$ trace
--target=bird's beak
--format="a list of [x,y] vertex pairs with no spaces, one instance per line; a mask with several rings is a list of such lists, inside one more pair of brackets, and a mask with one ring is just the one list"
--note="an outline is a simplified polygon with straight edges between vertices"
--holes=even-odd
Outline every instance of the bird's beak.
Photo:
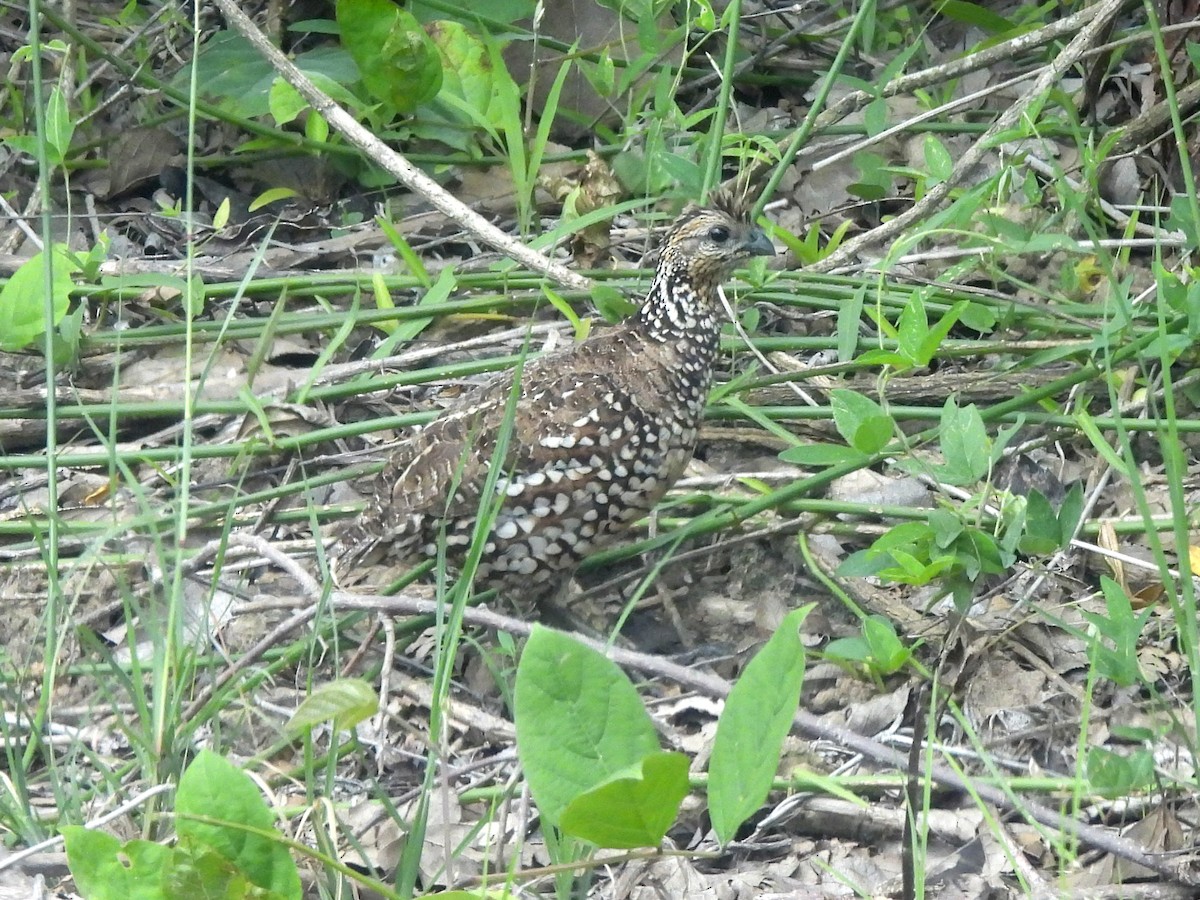
[[776,253],[774,246],[761,228],[752,228],[746,240],[742,245],[745,252],[752,256],[774,256]]

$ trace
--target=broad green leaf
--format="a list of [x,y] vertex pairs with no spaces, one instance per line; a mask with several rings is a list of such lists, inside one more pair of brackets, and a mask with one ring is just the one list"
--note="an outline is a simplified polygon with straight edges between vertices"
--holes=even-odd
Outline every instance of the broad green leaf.
[[1107,615],[1084,611],[1083,615],[1096,630],[1089,648],[1089,656],[1092,664],[1100,675],[1123,687],[1131,686],[1141,681],[1141,672],[1138,660],[1138,646],[1140,635],[1153,611],[1151,606],[1138,615],[1134,613],[1131,600],[1123,587],[1111,578],[1102,575],[1100,584],[1105,598]]
[[830,401],[836,426],[839,432],[853,448],[864,454],[873,454],[884,448],[891,439],[895,430],[893,421],[880,405],[870,398],[849,389],[839,389],[831,392]]
[[935,546],[942,549],[948,549],[962,535],[966,526],[962,518],[950,510],[942,507],[931,511],[928,517],[929,528]]
[[849,662],[862,663],[871,657],[869,646],[863,637],[848,637],[832,640],[826,645],[823,652],[826,657]]
[[955,485],[967,485],[975,483],[985,477],[991,464],[991,442],[977,407],[973,404],[960,409],[951,395],[944,404],[939,433],[939,441],[945,465],[936,472],[939,478]]
[[950,154],[942,143],[933,133],[926,135],[924,141],[924,150],[925,166],[932,184],[940,183],[948,179],[952,173],[954,163]]
[[496,130],[500,127],[499,99],[494,89],[496,76],[492,60],[486,45],[462,24],[451,20],[437,20],[429,23],[427,27],[429,38],[441,54],[443,66],[443,78],[438,97],[453,95],[478,114]]
[[992,332],[998,320],[995,312],[992,308],[981,303],[966,302],[959,318],[960,322],[966,327],[981,334],[988,334]]
[[916,290],[910,296],[898,319],[897,326],[898,351],[907,358],[909,365],[921,365],[921,348],[929,332],[927,314],[922,293]]
[[574,799],[596,788],[614,776],[623,775],[659,750],[658,735],[632,683],[612,661],[563,633],[536,625],[524,649],[517,671],[514,704],[518,754],[532,794],[543,816],[556,826]]
[[71,275],[79,270],[64,244],[54,244],[51,251],[53,260],[50,286],[54,320],[47,324],[45,302],[47,254],[43,251],[36,254],[20,266],[0,291],[0,351],[17,351],[29,346],[45,333],[48,327],[54,327],[67,313],[72,285]]
[[[183,773],[176,794],[176,830],[181,839],[187,839],[210,849],[245,873],[255,885],[292,900],[298,900],[302,892],[296,865],[285,845],[279,840],[245,830],[244,826],[263,832],[276,833],[274,817],[257,788],[246,773],[216,753],[203,749]],[[192,817],[215,819],[227,824],[215,824]]]
[[52,90],[48,99],[45,118],[46,142],[51,153],[51,162],[57,166],[64,165],[69,151],[74,132],[74,124],[71,118],[66,99],[59,87],[55,86]]
[[563,832],[608,849],[631,849],[641,847],[658,847],[678,814],[679,806],[689,789],[688,776],[689,758],[681,753],[656,751],[645,758],[628,773],[616,776],[574,799],[563,812],[559,826]]
[[890,563],[886,555],[874,553],[869,549],[853,552],[838,565],[836,572],[838,576],[847,578],[876,576],[878,572]]
[[318,143],[328,143],[330,128],[326,119],[314,110],[310,110],[305,119],[305,135],[308,139]]
[[308,108],[309,104],[294,87],[282,78],[278,77],[272,83],[269,90],[268,99],[270,114],[280,126],[290,123],[303,111]]
[[1060,529],[1058,517],[1048,500],[1040,491],[1034,490],[1026,497],[1025,526],[1018,546],[1022,552],[1031,555],[1048,555],[1060,549]]
[[710,762],[709,795],[710,817],[719,842],[726,843],[734,837],[738,828],[765,800],[779,765],[781,749],[796,711],[803,681],[805,656],[798,629],[815,604],[810,604],[788,614],[772,637],[748,664],[731,691],[719,720]]
[[407,114],[437,95],[442,83],[443,69],[439,50],[414,16],[389,0],[337,0],[336,16],[341,32],[342,44],[357,64],[363,84],[373,97],[386,103],[399,112]]
[[966,24],[971,25],[991,34],[1001,34],[1014,30],[1016,25],[985,6],[963,0],[939,0],[935,9],[944,16]]
[[222,898],[244,898],[256,900],[269,900],[280,895],[271,891],[256,890],[245,872],[223,856],[190,840],[181,840],[171,856],[167,868],[164,872],[164,884],[167,898],[200,898],[204,900]]
[[204,311],[206,296],[206,286],[200,275],[196,273],[189,282],[185,282],[186,286],[183,297],[188,314],[193,317],[199,317]]
[[[488,18],[495,22],[511,25],[521,19],[533,16],[538,0],[488,0],[486,7],[480,6],[481,11],[485,10]],[[429,21],[445,14],[445,3],[429,4],[421,0],[409,0],[407,6],[423,22]],[[463,11],[465,19],[469,14],[469,7],[465,4],[460,7]]]
[[591,300],[602,317],[609,323],[615,323],[634,313],[638,307],[619,291],[610,285],[598,283],[591,290]]
[[878,349],[866,351],[857,358],[856,362],[863,366],[892,366],[898,369],[903,369],[911,367],[911,361],[904,355],[890,350]]
[[292,733],[300,733],[318,724],[331,721],[336,730],[350,730],[357,724],[375,713],[378,709],[379,698],[371,685],[360,679],[344,678],[320,685],[300,704],[287,723],[287,730]]
[[964,301],[960,301],[950,308],[927,333],[917,346],[915,361],[917,365],[922,366],[928,365],[933,358],[952,327],[957,323],[962,312],[968,304]]
[[164,878],[171,849],[146,840],[135,840],[122,844],[118,839],[101,831],[66,825],[61,831],[65,839],[67,861],[78,892],[88,900],[168,900]]
[[[270,93],[278,75],[260,53],[239,34],[233,31],[219,31],[202,46],[196,61],[198,87],[203,96],[216,99],[222,108],[236,115],[249,118],[264,116],[270,113]],[[331,45],[298,54],[292,61],[319,87],[344,106],[355,110],[362,102],[344,86],[359,81],[358,69],[350,55],[341,47]],[[183,67],[173,82],[177,88],[187,89],[191,77],[191,67]]]
[[863,633],[872,658],[882,674],[889,675],[898,671],[907,663],[911,656],[911,652],[900,640],[891,622],[879,615],[871,615],[862,623]]
[[1200,246],[1200,224],[1195,220],[1191,199],[1185,194],[1179,193],[1173,195],[1170,205],[1170,212],[1164,224],[1166,229],[1180,232],[1185,236],[1188,248],[1194,249]]
[[1122,798],[1152,787],[1156,782],[1154,758],[1147,749],[1132,749],[1127,753],[1119,754],[1103,747],[1090,747],[1087,752],[1085,763],[1086,778],[1092,791],[1106,798]]
[[1083,487],[1082,482],[1076,482],[1068,492],[1061,505],[1058,514],[1060,530],[1060,547],[1066,547],[1074,536],[1075,532],[1083,513],[1084,504]]

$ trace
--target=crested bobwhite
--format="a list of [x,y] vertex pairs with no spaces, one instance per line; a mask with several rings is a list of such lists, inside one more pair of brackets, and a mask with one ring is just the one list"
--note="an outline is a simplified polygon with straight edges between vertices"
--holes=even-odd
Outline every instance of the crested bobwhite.
[[[480,515],[494,516],[476,570],[476,583],[521,598],[544,599],[564,584],[585,555],[611,544],[660,500],[691,460],[712,377],[722,317],[718,288],[734,267],[754,255],[775,254],[765,234],[748,220],[746,209],[731,196],[720,193],[706,209],[690,204],[669,228],[650,290],[638,312],[620,325],[599,331],[577,345],[526,362],[520,373],[520,393],[514,396],[512,372],[498,376],[462,397],[439,418],[393,449],[365,510],[341,530],[329,553],[335,582],[344,586],[363,580],[374,563],[410,564],[438,555],[441,542],[450,568],[462,564]],[[502,466],[492,492],[483,496],[494,459]]]

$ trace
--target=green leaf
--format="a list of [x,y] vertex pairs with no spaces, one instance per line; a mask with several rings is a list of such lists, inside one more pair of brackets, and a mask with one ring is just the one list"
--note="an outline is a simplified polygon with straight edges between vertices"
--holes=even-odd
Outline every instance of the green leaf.
[[605,848],[624,849],[658,846],[677,816],[680,804],[688,792],[689,758],[682,753],[656,751],[645,758],[629,772],[613,777],[597,787],[575,798],[563,812],[559,826],[563,832]]
[[1139,615],[1135,615],[1130,598],[1120,584],[1106,576],[1101,576],[1101,586],[1106,602],[1107,616],[1085,611],[1083,615],[1092,624],[1096,633],[1089,647],[1090,661],[1100,675],[1123,687],[1131,686],[1142,680],[1137,651],[1140,635],[1154,609],[1148,608]]
[[965,0],[941,0],[936,6],[937,11],[948,18],[976,27],[990,34],[1001,34],[1014,30],[1016,26],[1011,22],[988,8]]
[[546,284],[542,284],[543,293],[551,304],[569,321],[573,328],[575,340],[580,341],[585,340],[590,329],[590,320],[584,319],[577,314],[569,302],[561,295]]
[[101,831],[74,826],[66,826],[61,829],[65,842],[68,864],[78,892],[89,900],[166,900],[173,895],[166,893],[164,877],[171,849],[146,840],[132,840],[123,845],[118,839]]
[[1156,783],[1153,755],[1147,749],[1136,749],[1124,756],[1102,747],[1090,747],[1086,753],[1085,768],[1086,776],[1092,791],[1106,798],[1122,798],[1151,787]]
[[1082,483],[1076,482],[1068,492],[1061,505],[1058,514],[1060,533],[1059,538],[1061,547],[1067,547],[1074,535],[1083,514],[1084,504],[1083,488]]
[[74,125],[68,108],[67,101],[61,90],[56,85],[52,90],[48,99],[45,119],[46,141],[51,154],[51,162],[57,166],[62,166],[66,160],[74,132]]
[[922,293],[918,291],[911,294],[897,322],[897,339],[899,352],[906,357],[910,365],[924,365],[921,361],[921,348],[929,332],[927,314]]
[[600,315],[609,323],[615,323],[634,313],[639,307],[611,285],[597,284],[592,288],[591,295],[592,301]]
[[840,577],[851,578],[876,576],[880,570],[890,564],[890,559],[886,555],[874,553],[869,549],[856,551],[845,558],[837,567],[836,574]]
[[860,637],[847,637],[833,640],[826,645],[823,652],[826,657],[841,661],[858,663],[865,662],[870,656],[870,650],[864,638]]
[[906,665],[911,656],[911,652],[900,640],[891,622],[879,615],[871,615],[862,623],[863,634],[876,667],[883,675],[889,675],[898,671]]
[[[23,349],[38,339],[47,329],[45,302],[47,255],[43,250],[24,262],[0,290],[0,351],[14,351]],[[53,261],[52,278],[50,287],[54,320],[48,327],[56,326],[67,313],[72,285],[71,275],[79,270],[65,244],[54,244],[51,251]]]
[[300,704],[287,723],[286,729],[292,733],[300,733],[320,723],[332,721],[335,730],[350,730],[357,724],[374,714],[378,709],[379,698],[371,685],[360,679],[345,678],[336,680],[319,686]]
[[841,434],[854,449],[868,455],[876,453],[887,445],[895,432],[894,422],[879,404],[870,398],[849,389],[839,389],[831,392],[830,401],[836,426]]
[[78,360],[83,330],[84,307],[81,305],[66,315],[59,321],[54,343],[55,364],[60,367],[70,365]]
[[193,318],[201,315],[204,311],[206,296],[206,286],[200,275],[196,273],[187,284],[183,297],[188,313]]
[[966,302],[959,319],[963,326],[981,334],[988,334],[992,332],[998,320],[996,313],[992,308],[980,303]]
[[1025,528],[1018,545],[1022,553],[1033,555],[1046,555],[1056,552],[1060,547],[1061,534],[1058,517],[1047,499],[1040,491],[1034,490],[1026,497]]
[[290,83],[279,77],[272,82],[268,95],[269,112],[279,126],[292,122],[302,111],[308,108],[309,104]]
[[837,323],[838,347],[838,360],[843,363],[847,363],[853,360],[857,347],[861,324],[860,321],[865,300],[866,284],[858,287],[851,296],[850,300],[842,304],[838,311]]
[[1168,230],[1181,232],[1185,237],[1188,248],[1194,249],[1200,246],[1200,225],[1194,218],[1191,200],[1186,194],[1181,193],[1173,195],[1170,205],[1170,212],[1164,224]]
[[298,196],[298,192],[291,188],[283,187],[276,187],[264,191],[252,200],[248,207],[248,212],[253,212],[271,203],[293,197]]
[[912,364],[908,357],[893,351],[882,349],[873,349],[865,352],[858,357],[856,362],[865,367],[878,366],[892,366],[898,369],[910,368]]
[[[235,31],[219,31],[203,45],[196,61],[198,86],[204,97],[216,98],[222,108],[236,115],[249,118],[267,115],[270,111],[270,92],[278,76],[272,67],[254,47]],[[319,87],[344,106],[354,110],[362,105],[362,101],[344,86],[359,80],[359,72],[351,56],[342,47],[326,46],[298,54],[293,61]],[[192,68],[184,66],[174,80],[174,86],[187,90]]]
[[430,289],[434,283],[420,255],[412,247],[407,240],[391,221],[382,216],[377,216],[374,221],[380,227],[404,262],[407,269],[425,289]]
[[1129,479],[1129,469],[1124,459],[1110,444],[1108,439],[1095,422],[1094,418],[1086,410],[1082,410],[1074,416],[1076,424],[1107,464],[1114,469],[1123,478]]
[[969,485],[981,480],[988,472],[991,460],[991,442],[977,407],[973,403],[961,409],[957,405],[953,396],[947,399],[943,409],[939,433],[939,442],[945,464],[937,470],[937,477],[954,485]]
[[443,72],[440,51],[412,14],[388,0],[337,0],[336,16],[341,32],[342,44],[357,64],[363,84],[372,97],[388,104],[398,112],[407,113],[437,96],[442,84]]
[[925,166],[929,176],[930,184],[940,183],[948,179],[953,171],[953,160],[949,152],[938,138],[932,133],[926,135],[924,141],[924,150]]
[[632,683],[613,662],[563,633],[536,625],[521,656],[516,678],[514,706],[518,754],[532,794],[542,814],[552,824],[559,824],[565,811],[575,799],[617,776],[625,776],[659,749],[657,733]]
[[919,342],[916,349],[915,360],[916,364],[920,366],[928,365],[934,356],[950,330],[958,320],[961,313],[967,305],[965,301],[960,301],[950,308],[924,336]]
[[[254,884],[291,900],[301,897],[302,891],[296,865],[287,848],[280,840],[246,830],[244,826],[260,831],[275,834],[274,817],[257,788],[246,773],[216,753],[203,749],[182,775],[176,794],[177,832],[180,837],[210,849],[245,873]],[[201,817],[220,820],[220,825],[191,817]]]
[[797,708],[803,681],[805,657],[798,629],[815,604],[810,604],[788,614],[769,641],[748,664],[727,698],[718,724],[710,762],[709,797],[710,815],[718,840],[723,844],[732,839],[740,825],[761,806],[769,791],[779,765],[781,749]]
[[438,95],[439,100],[451,95],[476,112],[496,130],[501,126],[500,98],[495,90],[496,78],[493,61],[486,45],[462,24],[451,20],[441,20],[428,23],[427,30],[430,39],[441,55],[444,76]]
[[203,900],[218,900],[222,898],[250,898],[254,900],[269,900],[280,895],[272,891],[256,890],[245,873],[231,862],[215,852],[197,845],[191,840],[181,840],[179,845],[171,855],[163,877],[167,898],[199,898]]
[[212,226],[214,230],[219,231],[225,228],[229,220],[231,209],[231,203],[229,198],[225,197],[219,205],[213,217]]
[[931,511],[928,517],[929,529],[933,539],[934,546],[943,549],[949,548],[958,540],[965,530],[965,524],[961,517],[948,509],[940,508]]
[[[419,335],[433,320],[431,316],[386,323],[376,323],[377,327],[388,332],[388,338],[380,344],[372,354],[372,358],[383,359],[394,354],[398,345],[402,342],[411,340]],[[445,302],[457,287],[457,277],[453,266],[447,266],[440,271],[436,280],[421,296],[417,304],[417,308],[437,305]],[[386,284],[381,281],[382,291],[376,290],[375,294],[378,305],[386,291]],[[387,302],[391,303],[391,295],[387,292]],[[306,385],[305,391],[311,387],[311,383]]]

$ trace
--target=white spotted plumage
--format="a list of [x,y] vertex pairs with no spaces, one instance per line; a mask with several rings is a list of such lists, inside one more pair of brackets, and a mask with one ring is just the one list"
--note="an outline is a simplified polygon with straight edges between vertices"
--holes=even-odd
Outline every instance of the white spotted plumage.
[[[367,509],[341,531],[330,551],[335,578],[344,585],[369,578],[371,565],[382,558],[405,563],[436,554],[442,539],[452,567],[461,561],[481,513],[494,516],[476,571],[481,583],[531,596],[562,584],[586,554],[609,544],[658,502],[691,458],[720,340],[718,285],[738,261],[773,252],[764,235],[744,218],[744,212],[727,200],[711,209],[688,208],[670,228],[650,290],[640,310],[623,324],[596,333],[580,344],[525,363],[515,404],[510,404],[512,376],[499,376],[472,392],[439,418],[396,448],[378,479]],[[494,457],[500,459],[503,475],[492,498],[482,493]],[[507,443],[497,456],[499,438],[507,433]],[[504,419],[513,405],[511,427]]]

